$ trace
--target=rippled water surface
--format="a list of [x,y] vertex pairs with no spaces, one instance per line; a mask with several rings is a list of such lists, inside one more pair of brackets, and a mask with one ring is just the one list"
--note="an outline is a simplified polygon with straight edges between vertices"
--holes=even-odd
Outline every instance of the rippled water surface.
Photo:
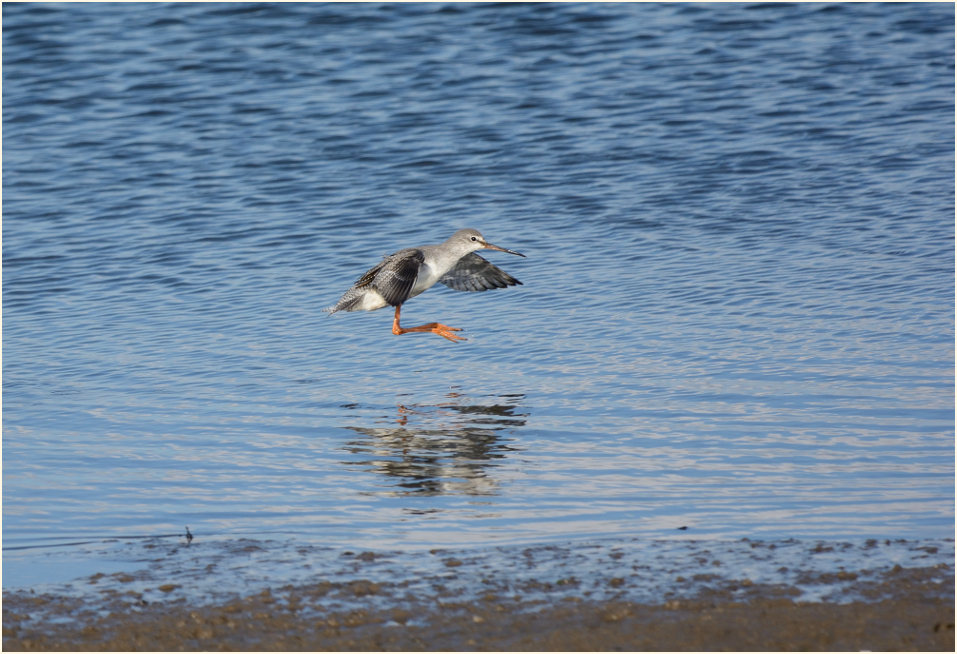
[[[5,563],[21,548],[183,532],[185,524],[204,538],[290,538],[312,544],[391,548],[539,543],[610,537],[780,538],[947,537],[954,529],[954,22],[953,5],[340,4],[84,4],[3,5],[3,538]],[[435,287],[403,308],[405,325],[436,320],[465,329],[468,342],[455,344],[429,334],[391,335],[391,311],[328,315],[321,312],[382,255],[402,247],[439,242],[466,225],[528,258],[486,254],[524,285],[480,294]]]

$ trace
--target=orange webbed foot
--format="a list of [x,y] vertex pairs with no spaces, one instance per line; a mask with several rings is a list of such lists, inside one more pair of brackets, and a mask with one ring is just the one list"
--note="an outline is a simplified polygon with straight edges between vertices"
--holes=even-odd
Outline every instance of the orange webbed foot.
[[400,307],[396,307],[394,320],[392,329],[392,333],[396,335],[418,332],[429,332],[437,334],[453,342],[464,341],[468,339],[453,333],[463,330],[459,328],[452,327],[439,323],[435,322],[409,328],[404,328],[400,326]]
[[463,331],[459,328],[456,328],[440,324],[435,324],[431,331],[453,342],[466,341],[466,338],[453,333],[454,332]]

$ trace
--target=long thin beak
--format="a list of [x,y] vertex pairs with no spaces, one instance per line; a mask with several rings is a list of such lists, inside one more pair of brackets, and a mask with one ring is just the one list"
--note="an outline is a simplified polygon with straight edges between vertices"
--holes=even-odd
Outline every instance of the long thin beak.
[[500,247],[483,241],[484,248],[503,252],[523,257],[527,256],[519,252]]

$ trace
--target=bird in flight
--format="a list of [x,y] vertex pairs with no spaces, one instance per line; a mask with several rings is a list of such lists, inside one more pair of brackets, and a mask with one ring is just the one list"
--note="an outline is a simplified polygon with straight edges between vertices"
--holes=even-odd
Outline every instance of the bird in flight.
[[396,335],[418,332],[432,332],[454,342],[468,340],[454,333],[462,330],[435,322],[413,327],[400,327],[400,311],[403,304],[439,282],[458,291],[482,291],[522,284],[520,281],[477,254],[476,250],[489,249],[524,257],[521,253],[491,244],[476,229],[461,229],[443,243],[403,249],[384,257],[382,261],[362,275],[334,306],[327,309],[330,314],[340,311],[371,311],[390,305],[395,307],[392,333]]

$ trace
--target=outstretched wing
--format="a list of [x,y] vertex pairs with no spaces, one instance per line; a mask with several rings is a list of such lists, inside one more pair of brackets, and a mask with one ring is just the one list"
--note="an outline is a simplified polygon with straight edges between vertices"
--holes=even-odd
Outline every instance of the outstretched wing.
[[408,299],[416,282],[421,263],[425,260],[421,250],[410,248],[383,257],[382,261],[362,275],[343,295],[337,304],[327,309],[330,313],[360,310],[364,305],[369,290],[376,292],[388,305],[399,306]]
[[419,250],[411,247],[384,258],[380,264],[368,272],[357,282],[357,286],[371,284],[387,303],[393,306],[401,305],[408,299],[415,284],[421,264],[424,260],[424,254]]
[[455,266],[439,279],[441,283],[455,290],[462,291],[483,291],[496,288],[504,288],[511,285],[521,285],[521,282],[493,264],[477,254],[471,253],[461,258]]

